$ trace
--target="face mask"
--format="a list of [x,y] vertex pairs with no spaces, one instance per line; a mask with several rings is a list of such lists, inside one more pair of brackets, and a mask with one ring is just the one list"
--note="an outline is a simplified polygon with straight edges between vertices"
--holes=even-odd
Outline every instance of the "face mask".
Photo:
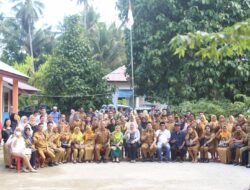
[[18,131],[14,134],[19,137],[21,136],[21,132]]

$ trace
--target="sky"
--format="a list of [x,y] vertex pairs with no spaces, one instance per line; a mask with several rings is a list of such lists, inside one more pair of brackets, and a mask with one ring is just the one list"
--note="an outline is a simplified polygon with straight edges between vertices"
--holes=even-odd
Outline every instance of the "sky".
[[[45,7],[43,14],[43,15],[40,19],[36,27],[40,27],[46,24],[51,25],[55,28],[58,24],[58,23],[63,21],[64,16],[65,16],[78,13],[83,10],[83,6],[77,5],[77,0],[40,0],[44,3]],[[92,3],[96,10],[100,15],[100,21],[110,24],[115,21],[118,25],[119,23],[118,12],[117,12],[115,4],[116,4],[116,0],[92,0]],[[11,6],[13,5],[8,2],[11,0],[0,0],[1,4],[0,5],[0,12],[4,12],[6,16],[11,16],[12,12],[11,11]]]

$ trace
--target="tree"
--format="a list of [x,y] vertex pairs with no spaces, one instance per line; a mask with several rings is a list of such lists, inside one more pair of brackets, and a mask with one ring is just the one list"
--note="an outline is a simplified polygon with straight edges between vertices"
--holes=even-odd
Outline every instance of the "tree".
[[[0,33],[2,37],[0,41],[3,50],[1,55],[1,59],[5,62],[11,65],[15,62],[22,63],[24,62],[27,55],[30,55],[30,43],[29,39],[28,34],[18,20],[14,18],[5,18],[3,17],[0,22]],[[45,54],[49,54],[52,52],[53,46],[55,42],[55,33],[51,31],[51,27],[46,26],[38,29],[38,30],[34,29],[32,33],[32,45],[34,60],[34,66],[36,71],[39,68],[40,64],[44,62],[43,58]]]
[[80,18],[77,16],[71,16],[64,19],[63,31],[60,37],[59,37],[57,46],[50,62],[50,65],[46,75],[47,80],[44,83],[46,94],[54,96],[67,96],[67,98],[53,98],[54,102],[58,105],[63,106],[63,110],[65,111],[71,107],[77,108],[83,105],[97,107],[109,101],[111,89],[102,78],[104,76],[101,64],[92,58],[90,46],[86,37],[84,37],[84,30],[80,23]]
[[[214,99],[229,98],[232,100],[236,92],[249,93],[249,88],[246,82],[248,77],[239,70],[243,68],[235,68],[235,64],[233,59],[223,60],[225,64],[219,64],[209,60],[194,59],[192,55],[187,55],[184,59],[180,59],[174,55],[169,43],[172,38],[178,34],[184,34],[201,30],[205,32],[216,32],[221,31],[224,27],[229,26],[237,22],[244,20],[249,17],[249,2],[237,0],[230,1],[224,0],[217,1],[213,0],[187,0],[189,1],[178,0],[174,1],[170,0],[143,0],[139,1],[131,0],[134,17],[133,35],[135,79],[136,87],[137,85],[136,94],[147,95],[149,100],[153,100],[174,103],[178,103],[187,100],[193,100],[203,98]],[[127,13],[127,0],[119,0],[117,5],[120,12],[120,19],[125,20]],[[247,68],[246,60],[240,67]],[[127,42],[130,33],[126,32]],[[128,71],[131,70],[128,62]],[[239,77],[240,71],[243,75]]]
[[[42,13],[44,7],[43,3],[38,0],[12,0],[13,2],[17,2],[16,3],[13,8],[14,11],[16,11],[16,18],[21,21],[20,22],[22,25],[24,29],[28,34],[29,40],[29,44],[30,52],[29,52],[33,60],[33,51],[32,36],[32,32],[34,28],[34,24],[37,20],[38,22],[39,17]],[[33,69],[34,68],[34,64],[32,60]]]
[[208,59],[213,59],[216,61],[220,60],[226,57],[231,57],[235,55],[240,56],[244,56],[245,52],[250,50],[250,38],[249,40],[250,32],[250,19],[245,20],[247,21],[237,23],[230,27],[226,27],[223,31],[211,33],[203,32],[199,31],[191,33],[191,32],[185,35],[178,35],[171,40],[170,44],[174,50],[176,55],[179,55],[180,58],[185,56],[188,51],[189,50],[193,52],[195,56],[199,56],[203,59],[210,58]]
[[80,4],[78,5],[84,4],[84,28],[87,29],[87,24],[88,18],[87,17],[88,13],[89,3],[90,0],[77,0],[77,4]]
[[91,34],[88,35],[90,40],[91,46],[93,49],[93,55],[94,59],[102,63],[106,74],[110,73],[112,71],[122,65],[126,64],[126,51],[124,37],[123,32],[122,30],[117,28],[115,24],[116,23],[111,24],[108,28],[105,23],[99,23],[95,25],[95,26],[92,30]]

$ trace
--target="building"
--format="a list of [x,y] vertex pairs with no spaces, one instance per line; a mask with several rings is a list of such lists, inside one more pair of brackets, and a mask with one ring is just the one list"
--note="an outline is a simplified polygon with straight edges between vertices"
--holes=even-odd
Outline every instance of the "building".
[[[132,106],[132,91],[129,79],[129,77],[126,73],[126,67],[125,65],[118,68],[105,76],[104,77],[104,78],[108,83],[116,87],[115,93],[112,96],[112,101],[114,106],[117,107],[118,101],[120,99],[126,99],[129,106]],[[144,103],[144,97],[136,97],[135,95],[135,107],[138,107],[143,105]]]
[[24,82],[27,82],[29,78],[24,74],[18,71],[12,67],[0,61],[0,121],[3,121],[2,122],[8,117],[10,112],[18,113],[18,96],[21,94],[31,94],[35,93],[39,91],[38,89],[27,84]]

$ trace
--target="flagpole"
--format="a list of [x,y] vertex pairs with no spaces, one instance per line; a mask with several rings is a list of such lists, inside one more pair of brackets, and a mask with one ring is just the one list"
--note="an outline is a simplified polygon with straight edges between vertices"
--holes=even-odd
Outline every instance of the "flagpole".
[[133,43],[132,32],[132,28],[131,26],[130,33],[130,54],[131,70],[131,78],[132,94],[132,107],[134,110],[135,106],[135,101],[134,86],[134,70],[133,55]]

